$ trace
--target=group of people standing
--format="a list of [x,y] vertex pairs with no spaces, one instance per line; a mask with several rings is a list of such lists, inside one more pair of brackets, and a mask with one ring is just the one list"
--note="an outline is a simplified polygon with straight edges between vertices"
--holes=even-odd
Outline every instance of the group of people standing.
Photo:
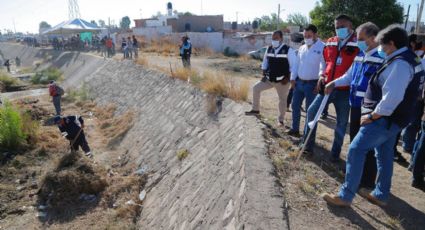
[[132,37],[128,37],[127,40],[123,36],[121,44],[121,49],[123,53],[123,59],[132,59],[134,53],[134,58],[137,59],[138,57],[138,51],[139,45],[137,40],[135,36],[133,35]]
[[[338,194],[324,194],[323,198],[330,204],[338,206],[349,206],[357,193],[376,205],[385,205],[389,197],[395,152],[399,134],[410,135],[416,144],[411,144],[412,161],[410,167],[413,172],[412,186],[425,191],[424,175],[425,153],[425,115],[422,117],[424,107],[423,90],[425,75],[421,60],[409,46],[409,38],[406,31],[398,26],[393,25],[381,30],[372,22],[366,22],[354,30],[351,18],[346,15],[340,15],[334,19],[336,36],[329,38],[325,44],[318,38],[316,25],[308,25],[304,30],[304,44],[296,51],[283,42],[282,31],[275,31],[272,37],[272,45],[268,48],[263,61],[262,68],[264,77],[253,88],[253,103],[251,111],[246,112],[247,115],[260,115],[260,96],[262,91],[275,87],[279,97],[279,124],[284,126],[284,118],[287,107],[287,98],[289,89],[293,90],[292,107],[292,124],[287,134],[301,138],[307,156],[313,156],[317,126],[310,129],[308,123],[314,120],[326,97],[327,104],[334,104],[336,115],[336,124],[330,157],[330,161],[336,163],[340,161],[340,156],[347,125],[350,119],[349,131],[351,143],[347,155],[345,180]],[[301,135],[300,126],[301,109],[304,99],[306,107],[306,123]],[[422,118],[422,133],[406,131],[411,125],[419,123]]]

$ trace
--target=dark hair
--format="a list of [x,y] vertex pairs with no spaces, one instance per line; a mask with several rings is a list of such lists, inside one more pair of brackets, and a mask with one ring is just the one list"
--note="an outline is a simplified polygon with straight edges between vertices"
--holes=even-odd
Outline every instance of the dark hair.
[[280,30],[276,30],[278,31],[274,31],[273,34],[274,35],[275,34],[279,35],[280,38],[283,38],[283,32]]
[[409,41],[408,36],[406,30],[405,30],[398,25],[394,24],[387,27],[378,33],[378,34],[375,40],[381,44],[389,44],[390,41],[393,41],[394,44],[397,49],[404,47],[409,45]]
[[417,35],[416,34],[412,34],[408,36],[409,42],[410,43],[411,42],[415,42],[416,44],[417,39]]
[[365,34],[369,37],[375,36],[376,37],[379,32],[379,27],[374,24],[375,23],[370,22],[366,22],[358,27],[356,31],[359,33],[363,30],[364,30]]
[[307,27],[303,30],[308,31],[312,31],[313,33],[317,33],[318,31],[317,27],[315,25],[311,24],[307,25]]
[[352,21],[351,17],[348,17],[350,16],[343,14],[338,15],[335,19],[336,20],[344,20],[348,21],[352,23]]

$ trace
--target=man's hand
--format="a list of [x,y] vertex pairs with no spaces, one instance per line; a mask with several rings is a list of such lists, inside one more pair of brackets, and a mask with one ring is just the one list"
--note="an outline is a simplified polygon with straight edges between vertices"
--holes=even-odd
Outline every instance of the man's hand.
[[294,80],[292,80],[290,81],[291,85],[290,89],[295,89],[296,83],[296,81]]
[[360,122],[361,126],[363,126],[369,124],[373,122],[371,119],[369,119],[368,115],[363,115],[361,118],[361,124]]
[[322,74],[319,78],[318,83],[317,81],[316,91],[319,92],[321,91],[322,85],[326,84],[325,83],[325,76],[323,75]]
[[325,87],[325,90],[324,91],[325,95],[327,95],[331,94],[335,87],[335,83],[333,82],[328,83]]

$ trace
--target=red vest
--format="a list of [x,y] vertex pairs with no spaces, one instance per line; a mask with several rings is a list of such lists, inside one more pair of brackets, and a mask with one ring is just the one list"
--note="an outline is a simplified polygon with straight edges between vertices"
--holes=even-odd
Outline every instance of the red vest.
[[[356,35],[354,32],[351,37],[350,37],[345,45],[339,50],[338,47],[338,37],[333,37],[328,40],[325,46],[323,53],[326,64],[326,68],[324,74],[326,77],[326,84],[332,81],[341,77],[350,67],[359,51],[359,49],[357,46],[357,40]],[[337,89],[342,90],[349,90],[349,86],[342,87],[337,87]]]

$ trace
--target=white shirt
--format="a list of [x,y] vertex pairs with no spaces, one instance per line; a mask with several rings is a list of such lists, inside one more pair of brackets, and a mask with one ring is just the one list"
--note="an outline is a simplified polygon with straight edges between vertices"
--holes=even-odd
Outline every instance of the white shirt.
[[323,54],[323,52],[325,45],[321,40],[317,40],[310,48],[305,44],[300,47],[297,54],[296,71],[291,74],[291,80],[296,80],[297,77],[302,80],[317,80],[319,77],[319,73],[326,65]]
[[[295,71],[296,73],[296,62],[297,56],[295,50],[291,48],[289,48],[287,56],[288,56],[289,68],[290,68],[291,76],[291,80],[294,73]],[[267,70],[268,68],[268,63],[267,54],[267,50],[266,52],[263,59],[262,66],[262,70]],[[276,55],[278,54],[285,44],[283,43],[282,42],[281,46],[275,49],[274,50]]]

